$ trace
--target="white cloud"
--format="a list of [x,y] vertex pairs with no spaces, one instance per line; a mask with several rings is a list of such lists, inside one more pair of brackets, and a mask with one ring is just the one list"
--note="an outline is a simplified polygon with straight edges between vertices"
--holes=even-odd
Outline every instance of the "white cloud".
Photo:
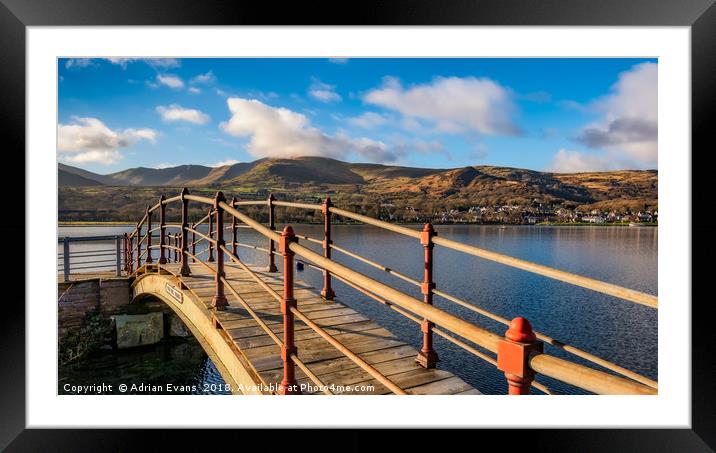
[[400,126],[404,129],[413,132],[418,132],[423,131],[424,127],[421,122],[414,118],[410,117],[404,117],[400,122]]
[[124,158],[118,150],[91,150],[76,154],[63,156],[62,161],[78,164],[95,163],[106,165],[115,163]]
[[156,143],[157,132],[153,129],[145,128],[140,129],[128,128],[122,132],[123,136],[130,141],[134,141],[136,139],[143,139],[148,141],[152,143]]
[[192,78],[190,81],[191,84],[208,84],[212,83],[216,81],[216,77],[210,69],[208,72],[204,74],[200,74]]
[[208,164],[208,166],[216,168],[216,167],[220,167],[229,165],[234,165],[238,163],[240,163],[240,161],[233,159],[226,159],[226,160],[214,163],[215,164]]
[[184,83],[182,79],[176,75],[164,74],[158,74],[157,77],[157,83],[164,85],[173,89],[180,89],[184,87]]
[[156,142],[157,131],[146,128],[137,129],[133,128],[121,130],[112,130],[98,119],[74,117],[73,124],[59,124],[57,147],[61,160],[76,163],[83,163],[94,162],[104,164],[109,164],[122,160],[122,155],[118,148],[125,148],[140,140],[146,140],[152,143]]
[[496,82],[486,78],[437,77],[431,83],[413,86],[407,89],[403,87],[398,79],[391,77],[386,77],[382,86],[367,93],[364,97],[365,102],[400,112],[410,119],[420,119],[432,122],[438,131],[450,133],[464,132],[470,130],[492,135],[518,135],[522,132],[512,119],[515,109],[511,92]]
[[558,173],[570,173],[614,170],[620,168],[624,168],[620,163],[612,159],[608,156],[591,154],[563,149],[560,149],[554,157],[552,161],[545,170]]
[[194,94],[199,94],[201,93],[201,89],[194,87],[189,87],[188,90],[189,93]]
[[184,108],[177,104],[173,104],[168,106],[157,106],[156,111],[161,115],[163,120],[170,122],[183,121],[201,125],[206,124],[211,119],[208,115],[196,109],[192,109]]
[[72,58],[66,60],[65,67],[68,69],[75,69],[87,67],[93,65],[93,62],[91,58]]
[[118,65],[125,69],[129,63],[138,62],[143,62],[154,68],[166,69],[171,68],[175,68],[180,66],[179,60],[172,58],[107,58],[107,60],[113,64]]
[[159,164],[154,168],[159,169],[173,168],[179,165],[172,163],[168,163],[164,162]]
[[273,91],[264,92],[262,91],[253,91],[247,93],[247,97],[262,99],[267,100],[272,100],[276,99],[280,97],[279,94]]
[[372,129],[386,124],[392,119],[386,115],[381,114],[373,112],[366,112],[359,116],[347,119],[347,122],[353,125],[363,128],[368,129]]
[[395,150],[390,149],[385,143],[365,138],[352,138],[343,133],[330,135],[312,126],[309,119],[304,115],[285,108],[272,107],[255,99],[230,98],[226,101],[232,117],[219,126],[228,134],[239,137],[251,137],[246,147],[247,151],[255,157],[273,157],[322,156],[343,159],[351,155],[357,155],[366,160],[377,162],[385,162],[394,161],[398,156]]
[[397,134],[393,139],[395,146],[396,153],[402,157],[409,154],[418,155],[441,155],[450,160],[453,158],[442,142],[438,140],[424,140],[407,138]]
[[324,83],[318,79],[314,78],[309,88],[308,95],[319,101],[328,103],[340,101],[342,98],[335,90],[335,85],[331,85]]
[[597,123],[588,125],[581,130],[577,138],[579,142],[590,148],[607,150],[610,156],[633,161],[635,165],[643,167],[653,167],[657,165],[658,157],[658,72],[656,63],[642,63],[635,66],[628,71],[621,73],[610,94],[593,102],[591,107],[602,113],[602,119]]

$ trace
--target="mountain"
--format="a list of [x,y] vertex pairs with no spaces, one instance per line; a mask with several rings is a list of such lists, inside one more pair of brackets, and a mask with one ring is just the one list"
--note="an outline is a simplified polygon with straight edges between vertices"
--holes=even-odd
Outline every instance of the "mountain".
[[104,185],[103,184],[95,180],[90,179],[86,177],[60,169],[58,169],[58,187],[75,187],[96,186]]
[[485,165],[443,169],[428,169],[375,164],[350,163],[321,157],[299,157],[289,159],[267,158],[248,163],[241,163],[214,168],[200,165],[183,165],[165,169],[133,168],[104,176],[61,164],[58,169],[60,207],[71,217],[73,212],[98,212],[102,209],[109,208],[108,218],[132,218],[130,211],[143,212],[147,204],[154,203],[161,193],[175,193],[182,187],[188,187],[195,193],[210,195],[221,189],[227,196],[237,195],[242,198],[262,198],[271,193],[288,200],[316,201],[329,194],[336,204],[356,206],[367,212],[371,209],[409,209],[418,208],[424,211],[451,209],[463,211],[473,207],[499,207],[507,205],[532,206],[548,205],[569,208],[632,211],[655,209],[658,205],[658,174],[656,170],[630,170],[565,174]]
[[108,175],[117,185],[146,186],[192,186],[194,181],[204,178],[214,169],[211,167],[196,165],[181,165],[174,167],[157,169],[141,167],[126,170]]
[[[282,184],[362,184],[383,179],[412,178],[433,174],[445,170],[404,167],[375,164],[355,164],[327,158],[307,156],[288,159],[266,158],[247,163],[240,163],[218,167],[209,167],[198,165],[183,165],[160,169],[137,167],[105,175],[101,175],[59,163],[60,170],[82,176],[109,186],[178,186],[197,187],[214,186],[220,184],[257,184],[261,183]],[[88,185],[79,183],[67,185]]]
[[58,182],[60,187],[73,186],[86,186],[103,185],[111,182],[111,178],[107,176],[98,174],[82,169],[60,163],[58,163]]
[[260,160],[249,163],[240,163],[213,168],[205,177],[192,181],[190,186],[199,187],[215,185],[227,181],[231,180],[249,171],[264,160]]
[[363,184],[366,180],[351,169],[352,164],[328,158],[312,157],[301,157],[292,159],[265,159],[243,174],[235,178],[221,181],[230,185],[259,184],[283,185],[288,184],[310,184],[314,185],[329,184]]
[[[62,174],[63,186],[86,186],[90,180],[108,186],[136,186],[140,187],[163,186],[180,186],[195,187],[206,186],[233,179],[244,173],[263,161],[259,160],[251,163],[240,163],[218,167],[211,167],[199,165],[183,165],[165,168],[156,168],[138,167],[104,175],[96,174],[86,170],[59,163],[58,174]],[[66,175],[76,175],[82,178],[70,178]]]

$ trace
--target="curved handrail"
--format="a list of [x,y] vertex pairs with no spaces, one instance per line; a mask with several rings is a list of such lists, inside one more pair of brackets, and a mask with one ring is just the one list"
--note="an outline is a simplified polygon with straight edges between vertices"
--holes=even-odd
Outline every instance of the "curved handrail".
[[247,201],[236,201],[232,204],[235,206],[239,206],[258,205],[260,206],[269,204],[265,200],[253,201],[249,200]]
[[258,246],[255,245],[238,242],[235,244],[240,247],[253,249],[256,250],[268,253],[273,253],[275,254],[277,252],[273,252],[268,249]]
[[181,201],[181,195],[177,195],[179,196],[176,196],[164,199],[161,203],[164,205],[166,205],[177,201]]
[[[367,296],[390,308],[415,323],[420,324],[422,320],[412,315],[408,312],[382,299],[354,284],[348,280],[336,275],[335,276],[338,280]],[[497,367],[497,361],[488,355],[469,345],[451,336],[437,328],[433,328],[433,332],[482,359]],[[544,385],[535,380],[531,385],[547,394],[553,393]],[[319,270],[324,270],[321,268],[311,264],[306,264],[309,266]]]
[[[571,273],[506,255],[436,236],[432,240],[434,244],[509,266],[605,294],[625,300],[658,309],[658,298],[652,295],[605,282]],[[416,230],[375,219],[331,206],[330,212],[345,217],[415,238],[420,238],[420,232]]]
[[[285,248],[334,276],[373,297],[382,298],[392,308],[398,308],[414,321],[418,319],[409,315],[406,311],[421,317],[423,322],[429,322],[444,328],[449,332],[467,340],[490,352],[497,353],[503,337],[468,322],[351,269],[294,242],[287,242]],[[597,393],[655,394],[656,382],[625,369],[545,335],[539,334],[543,341],[592,361],[632,378],[627,379],[581,365],[540,352],[531,353],[528,366],[536,372]],[[654,308],[658,308],[658,297],[523,260],[443,238],[432,237],[431,241],[435,244],[537,274]],[[267,204],[272,210],[274,205],[324,211],[366,223],[415,238],[422,238],[421,232],[326,205],[275,201],[271,196],[268,202],[234,202],[228,203],[217,195],[216,199],[188,194],[188,190],[180,196],[167,199],[161,203],[181,200],[185,203],[189,200],[213,206],[217,210],[217,216],[224,211],[273,242],[280,242],[281,235],[237,210],[234,206]],[[420,282],[328,242],[312,240],[348,255],[391,273],[413,284]],[[432,329],[439,335],[460,346],[470,346],[441,330]],[[508,320],[478,307],[470,307],[503,324]],[[469,304],[446,293],[434,290],[432,293],[457,303]],[[141,234],[141,227],[146,219],[146,214],[130,237]],[[222,241],[218,248],[232,256]],[[196,258],[180,248],[164,245],[169,249],[174,249]],[[183,226],[183,230],[204,236],[197,231]],[[494,364],[494,360],[485,355],[485,359]]]
[[495,252],[464,244],[448,239],[436,237],[432,240],[436,244],[502,264],[557,280],[632,302],[658,309],[658,298],[655,296],[609,283],[552,268],[547,266],[512,257]]
[[[444,327],[456,334],[496,354],[498,346],[502,338],[488,331],[416,299],[325,258],[310,250],[295,243],[291,243],[289,248],[298,255],[317,263],[335,275],[339,275],[376,294],[436,324]],[[575,386],[589,390],[593,388],[603,391],[613,392],[655,394],[654,389],[639,383],[621,378],[571,362],[563,361],[547,354],[540,354],[553,358],[558,361],[540,359],[541,370],[535,370],[547,376],[553,377]],[[568,363],[579,373],[580,377],[561,372],[563,366],[562,362]],[[601,386],[597,381],[608,378],[609,386]],[[588,384],[589,388],[583,386]]]
[[420,232],[416,230],[376,219],[363,215],[344,210],[336,207],[330,207],[330,212],[340,216],[353,219],[370,225],[375,226],[401,234],[419,239],[420,237]]
[[299,208],[303,209],[316,210],[322,210],[322,205],[309,204],[305,203],[290,202],[280,201],[272,201],[272,204],[279,206]]
[[[201,240],[205,240],[215,245],[218,244],[216,240],[204,234],[199,231],[192,228],[187,228],[187,231],[191,232],[201,237]],[[193,243],[198,243],[198,240]]]
[[[279,347],[283,347],[283,343],[278,337],[255,312],[250,306],[233,287],[230,281],[224,276],[220,276],[219,279],[230,291],[244,307],[249,314],[265,332]],[[302,369],[307,376],[327,394],[333,394],[323,383],[295,353],[291,353],[290,356],[294,363]],[[249,273],[252,277],[256,278],[269,293],[280,300],[280,296],[264,282],[249,268],[224,246],[222,246],[222,251],[226,253]],[[381,382],[386,381],[385,385],[398,393],[405,394],[403,390],[370,366],[359,357],[355,356],[358,360],[356,363],[360,366],[368,366],[381,376]],[[195,255],[185,251],[186,255],[197,261],[211,272],[217,274],[216,270],[201,260]],[[327,334],[324,330],[317,326],[316,332],[321,334],[320,330]],[[295,310],[296,315],[300,317],[305,315]],[[351,351],[347,352],[354,355]]]
[[[291,307],[291,312],[313,330],[343,354],[365,371],[370,374],[394,393],[399,394],[407,394],[404,390],[356,354],[342,344],[331,335],[324,329],[314,322],[303,313],[295,307]],[[282,299],[275,290],[264,282],[247,266],[226,247],[221,245],[220,249],[247,272],[270,294],[280,302]]]
[[[300,256],[313,262],[335,274],[340,275],[377,294],[384,297],[416,314],[436,323],[436,318],[440,317],[440,324],[450,328],[453,332],[466,338],[493,352],[497,352],[497,347],[501,337],[427,304],[397,290],[326,258],[309,249],[295,242],[289,244],[290,250]],[[268,238],[278,241],[281,237],[273,231],[234,209],[223,201],[219,206],[241,221],[254,227],[254,229]]]
[[[588,352],[545,334],[535,330],[537,338],[555,347],[634,380],[654,388],[658,388],[658,383],[655,381]],[[511,321],[501,316],[484,309],[435,288],[431,291],[436,295],[504,325],[509,326]],[[355,259],[403,280],[415,286],[420,287],[422,283],[415,279],[393,270],[374,261],[361,256],[344,248],[331,244],[331,248]],[[322,241],[303,235],[296,234],[295,236],[322,245]],[[324,269],[313,266],[319,270],[324,271]]]

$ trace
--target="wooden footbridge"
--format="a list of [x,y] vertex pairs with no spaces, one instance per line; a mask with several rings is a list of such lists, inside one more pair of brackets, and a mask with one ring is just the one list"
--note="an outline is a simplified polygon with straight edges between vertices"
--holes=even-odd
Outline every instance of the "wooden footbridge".
[[[339,209],[327,198],[321,205],[276,201],[272,196],[264,201],[227,200],[221,191],[213,198],[193,195],[186,189],[169,199],[162,196],[157,204],[148,208],[132,233],[124,235],[123,254],[124,271],[133,278],[133,299],[138,302],[149,297],[159,298],[175,311],[195,335],[235,394],[479,394],[458,376],[438,368],[438,353],[433,346],[433,335],[440,336],[504,372],[507,394],[529,394],[531,386],[547,394],[555,393],[538,380],[541,374],[597,394],[657,394],[657,382],[533,329],[528,320],[520,317],[509,320],[440,290],[433,279],[433,248],[441,246],[657,309],[657,297],[438,237],[429,223],[420,231]],[[334,244],[331,238],[332,215],[361,222],[413,238],[423,251],[424,277],[419,281]],[[399,313],[422,333],[422,348],[416,350],[373,321],[336,300],[331,279],[335,279]],[[281,231],[275,230],[275,207],[296,208],[323,212],[324,238],[297,236],[289,225]],[[422,301],[332,260],[334,250],[418,287],[423,295]],[[432,306],[436,295],[507,326],[506,332],[493,332]],[[323,273],[323,287],[317,290],[294,278],[294,267],[306,265]],[[243,262],[238,255],[238,247],[249,247],[268,254],[268,267],[260,269]],[[266,248],[239,242],[237,231],[248,227],[266,238]],[[267,227],[240,210],[248,206],[267,207],[269,218]],[[587,366],[550,355],[547,348],[558,348],[595,365]],[[203,205],[206,216],[190,224],[189,203]],[[179,205],[181,213],[181,223],[167,223],[166,207]],[[321,244],[323,253],[316,252],[302,245],[298,240]],[[198,230],[203,223],[208,223],[207,235]]]

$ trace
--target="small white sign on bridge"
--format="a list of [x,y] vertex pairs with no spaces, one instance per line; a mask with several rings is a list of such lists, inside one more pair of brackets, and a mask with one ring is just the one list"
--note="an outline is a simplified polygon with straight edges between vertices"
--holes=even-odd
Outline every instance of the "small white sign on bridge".
[[172,285],[167,282],[165,285],[165,289],[166,291],[169,295],[180,303],[183,303],[183,294],[179,289]]

